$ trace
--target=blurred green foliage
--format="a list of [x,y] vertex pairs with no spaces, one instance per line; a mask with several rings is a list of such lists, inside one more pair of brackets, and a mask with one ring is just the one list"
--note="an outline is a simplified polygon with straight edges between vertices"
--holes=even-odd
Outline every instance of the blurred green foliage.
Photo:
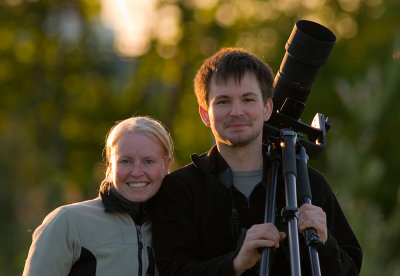
[[[148,20],[156,30],[146,36],[148,47],[139,56],[127,57],[115,49],[116,33],[104,24],[101,18],[104,1],[73,1],[1,0],[0,5],[0,87],[2,98],[0,102],[0,177],[3,191],[0,195],[1,236],[0,241],[0,275],[21,275],[33,231],[40,223],[46,214],[57,206],[95,197],[104,173],[102,151],[106,134],[115,122],[133,115],[150,115],[162,121],[171,131],[176,147],[174,168],[187,164],[191,152],[203,153],[213,144],[211,132],[201,123],[192,87],[193,78],[202,61],[222,47],[231,46],[244,47],[261,57],[277,72],[284,53],[284,46],[296,21],[300,19],[314,20],[330,28],[337,36],[337,42],[327,65],[321,69],[301,119],[308,124],[317,111],[333,119],[333,125],[328,134],[328,146],[320,159],[310,160],[310,164],[323,172],[327,177],[364,249],[364,262],[361,275],[400,275],[400,249],[399,188],[400,146],[398,142],[400,115],[400,23],[399,17],[400,5],[397,0],[269,0],[226,0],[174,0],[156,1],[155,10],[157,15]],[[171,15],[176,22],[174,36],[169,38],[165,28]]]

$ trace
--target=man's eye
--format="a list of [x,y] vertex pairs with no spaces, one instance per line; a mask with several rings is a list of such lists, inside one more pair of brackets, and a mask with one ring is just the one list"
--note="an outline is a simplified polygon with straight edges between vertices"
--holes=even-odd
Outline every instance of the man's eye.
[[120,163],[125,165],[129,164],[129,160],[123,159],[124,160],[120,160]]
[[256,101],[252,98],[245,98],[244,101],[247,102],[253,102]]

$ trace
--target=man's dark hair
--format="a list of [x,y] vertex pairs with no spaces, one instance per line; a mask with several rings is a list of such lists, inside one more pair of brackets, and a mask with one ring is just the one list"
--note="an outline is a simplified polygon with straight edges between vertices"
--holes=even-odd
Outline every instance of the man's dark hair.
[[240,83],[245,73],[252,73],[257,79],[261,90],[264,103],[266,103],[268,98],[271,98],[274,76],[270,67],[253,54],[242,48],[223,48],[205,61],[198,71],[194,80],[194,88],[197,99],[199,105],[207,111],[209,107],[208,102],[209,87],[212,79],[214,79],[216,84],[226,83],[228,78],[232,75],[234,77],[236,82]]

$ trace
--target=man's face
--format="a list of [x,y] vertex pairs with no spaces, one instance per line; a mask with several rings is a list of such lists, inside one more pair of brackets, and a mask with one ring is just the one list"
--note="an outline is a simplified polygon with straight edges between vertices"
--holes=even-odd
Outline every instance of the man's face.
[[200,112],[203,122],[210,127],[215,137],[216,141],[219,146],[223,145],[234,146],[245,146],[257,140],[261,141],[262,137],[262,132],[264,121],[268,120],[272,111],[272,102],[270,98],[266,104],[264,104],[260,87],[256,77],[250,73],[246,73],[241,80],[240,84],[236,83],[233,76],[229,77],[226,84],[216,84],[213,78],[210,84],[210,89],[208,98],[209,106],[209,110],[207,111],[200,107]]

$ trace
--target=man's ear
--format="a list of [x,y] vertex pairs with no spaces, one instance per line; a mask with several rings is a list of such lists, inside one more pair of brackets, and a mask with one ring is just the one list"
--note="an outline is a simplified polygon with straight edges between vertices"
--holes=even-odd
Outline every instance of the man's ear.
[[206,111],[203,107],[199,106],[199,113],[204,124],[209,127],[210,125],[210,121],[208,111]]
[[271,98],[268,98],[267,102],[264,106],[264,121],[268,121],[273,111],[273,102]]

